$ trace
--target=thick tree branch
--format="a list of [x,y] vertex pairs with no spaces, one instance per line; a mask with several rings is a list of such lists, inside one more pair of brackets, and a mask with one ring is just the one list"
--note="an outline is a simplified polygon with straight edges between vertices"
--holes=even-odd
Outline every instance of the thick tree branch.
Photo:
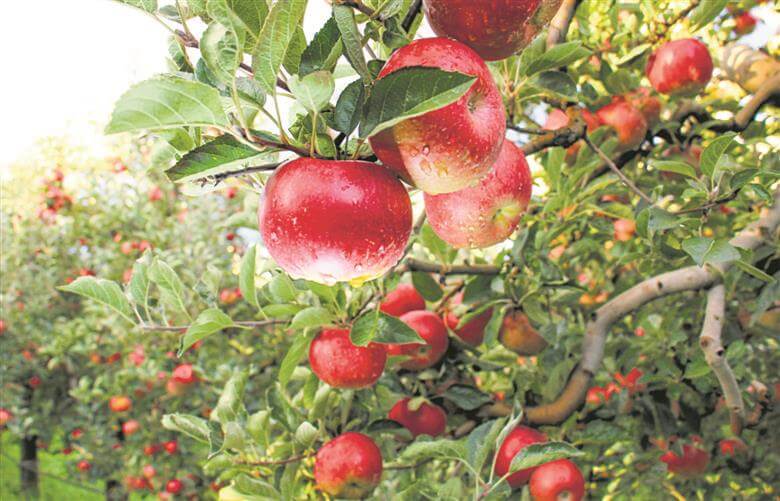
[[435,273],[441,275],[457,275],[461,274],[482,275],[496,275],[500,273],[501,268],[496,266],[483,264],[471,265],[449,265],[429,262],[420,260],[413,258],[408,258],[401,267],[397,268],[399,272],[412,271],[420,271],[430,273]]
[[708,293],[704,321],[699,341],[708,364],[717,378],[723,391],[726,404],[730,412],[731,430],[738,436],[742,431],[745,415],[745,411],[739,386],[726,358],[721,339],[725,314],[725,287],[722,283],[711,288]]
[[[591,379],[599,368],[603,358],[607,335],[612,324],[631,312],[656,299],[680,292],[698,290],[708,287],[718,282],[732,263],[724,263],[712,269],[692,266],[665,273],[641,282],[617,296],[596,311],[587,325],[583,343],[581,361],[561,394],[554,402],[526,409],[526,420],[531,423],[540,424],[557,424],[565,420],[582,405]],[[747,249],[755,249],[763,242],[767,234],[774,234],[780,224],[780,187],[775,193],[773,206],[756,222],[747,227],[729,242],[736,247]]]
[[551,21],[546,42],[548,50],[565,40],[567,35],[570,24],[573,18],[580,0],[563,0],[562,4],[554,17]]
[[753,120],[763,105],[776,98],[780,98],[780,75],[779,73],[762,84],[754,95],[745,105],[732,119],[715,123],[710,126],[709,129],[718,132],[722,132],[733,131],[740,132],[746,129]]

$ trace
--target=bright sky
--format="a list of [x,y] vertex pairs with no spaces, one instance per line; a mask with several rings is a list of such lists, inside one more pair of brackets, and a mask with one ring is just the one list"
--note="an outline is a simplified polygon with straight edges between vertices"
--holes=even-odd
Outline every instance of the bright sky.
[[[0,169],[30,149],[40,137],[66,135],[77,144],[93,145],[101,141],[99,133],[110,114],[114,102],[132,84],[165,70],[167,32],[146,15],[111,0],[27,0],[4,3],[5,22],[0,34],[4,67],[8,70],[0,81],[0,108],[5,116],[2,133],[3,145],[0,149]],[[330,8],[324,0],[311,0],[305,21],[308,38],[322,25]],[[778,16],[768,9],[758,16],[765,21],[759,32],[743,40],[766,40],[767,32],[778,29]]]

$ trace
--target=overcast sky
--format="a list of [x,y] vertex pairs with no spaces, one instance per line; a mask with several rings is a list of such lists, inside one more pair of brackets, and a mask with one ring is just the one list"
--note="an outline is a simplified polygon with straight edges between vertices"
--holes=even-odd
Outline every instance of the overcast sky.
[[[99,131],[108,118],[114,102],[131,84],[165,70],[166,31],[146,15],[111,0],[25,0],[4,2],[4,22],[0,34],[0,45],[3,49],[4,76],[0,81],[0,109],[4,115],[0,156],[0,168],[30,149],[37,138],[66,134],[75,142],[92,146],[100,143]],[[310,0],[305,23],[308,38],[322,25],[330,9],[324,0]],[[763,24],[761,32],[751,38],[765,40],[769,31],[778,29],[776,18],[773,28]]]

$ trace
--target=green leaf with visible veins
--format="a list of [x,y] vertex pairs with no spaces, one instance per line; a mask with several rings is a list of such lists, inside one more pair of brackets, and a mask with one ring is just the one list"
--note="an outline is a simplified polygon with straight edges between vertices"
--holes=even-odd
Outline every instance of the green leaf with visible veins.
[[363,53],[363,40],[356,23],[353,8],[343,5],[333,5],[333,18],[334,18],[340,33],[345,55],[350,64],[363,79],[364,83],[370,83],[372,78]]
[[91,276],[83,276],[78,278],[70,284],[58,287],[59,290],[70,292],[92,299],[109,307],[131,323],[135,323],[132,317],[132,308],[127,298],[124,294],[120,286],[115,282],[109,280],[96,278]]
[[366,105],[366,115],[360,126],[360,137],[370,137],[404,120],[442,108],[460,99],[471,87],[475,81],[475,77],[456,72],[447,72],[436,68],[422,67],[407,67],[394,72],[376,81]]
[[529,445],[521,450],[513,459],[510,466],[510,472],[514,472],[520,470],[538,466],[545,463],[559,459],[582,456],[584,453],[568,443],[560,442],[548,442],[544,443],[538,443]]
[[225,26],[232,28],[237,34],[245,34],[253,45],[257,43],[258,37],[260,33],[268,14],[268,7],[265,1],[251,0],[208,0],[207,9],[209,16],[218,21]]
[[242,44],[237,33],[217,22],[212,22],[201,36],[200,48],[203,59],[208,67],[219,81],[232,87],[235,77],[235,73],[242,57],[241,48]]
[[285,0],[274,4],[266,19],[253,52],[253,65],[254,77],[268,94],[274,92],[278,74],[288,48],[295,34],[297,27],[301,24],[307,4],[307,0]]
[[216,308],[211,308],[201,312],[193,323],[188,328],[181,340],[178,356],[180,356],[189,348],[198,341],[229,327],[234,325],[232,319],[220,310]]
[[397,318],[386,314],[378,310],[368,312],[357,319],[353,324],[350,334],[351,341],[358,346],[365,346],[372,342],[388,344],[421,343],[426,343],[416,331]]
[[172,167],[164,172],[170,180],[176,182],[190,182],[228,172],[238,171],[249,166],[271,162],[275,156],[260,152],[238,141],[233,136],[223,135],[187,153]]

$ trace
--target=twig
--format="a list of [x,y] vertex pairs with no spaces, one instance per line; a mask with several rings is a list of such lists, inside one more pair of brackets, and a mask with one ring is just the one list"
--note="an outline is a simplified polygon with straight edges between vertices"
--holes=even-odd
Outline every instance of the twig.
[[[613,323],[631,312],[656,299],[680,292],[698,290],[709,287],[719,281],[732,263],[723,263],[712,269],[695,266],[686,267],[650,278],[632,287],[611,300],[596,311],[587,325],[582,348],[582,358],[563,391],[556,400],[548,404],[527,408],[525,418],[528,422],[538,424],[557,424],[562,422],[577,410],[583,402],[592,378],[600,366],[603,358],[606,338]],[[774,233],[780,224],[780,187],[774,194],[774,205],[757,221],[747,227],[729,242],[734,246],[751,250],[755,249],[764,241],[765,233]]]
[[591,141],[591,140],[586,133],[583,138],[586,143],[607,165],[620,179],[627,186],[644,200],[651,205],[655,205],[655,202],[632,182],[612,160],[599,148]]
[[422,8],[422,0],[414,0],[402,23],[402,27],[404,31],[408,33],[412,25],[419,14]]
[[459,275],[463,274],[472,275],[496,275],[500,273],[501,268],[497,266],[483,264],[473,265],[449,265],[429,262],[420,260],[413,258],[408,258],[403,265],[399,268],[398,272],[411,271],[419,271],[431,273],[436,273],[440,275]]
[[528,134],[533,135],[545,135],[550,133],[550,131],[538,128],[527,128],[516,125],[507,122],[507,128],[516,132]]
[[575,12],[580,0],[563,0],[562,4],[550,23],[547,40],[547,50],[548,50],[565,40],[567,35],[570,24],[574,16]]
[[557,146],[568,147],[574,144],[586,135],[586,123],[576,115],[570,125],[554,131],[550,131],[536,138],[522,146],[522,150],[527,156],[544,150],[548,148]]
[[374,10],[367,6],[360,0],[340,0],[335,3],[355,9],[369,17],[373,18],[374,14]]
[[310,453],[302,454],[279,460],[266,460],[268,461],[260,460],[255,461],[247,460],[241,460],[234,462],[237,464],[253,466],[270,466],[283,465],[303,460],[310,457],[314,455],[314,452]]
[[723,391],[725,400],[730,412],[731,430],[738,436],[741,432],[744,424],[745,410],[739,386],[728,362],[724,356],[725,352],[721,341],[725,312],[725,287],[722,283],[712,287],[708,293],[704,321],[700,337],[700,344],[704,353],[706,361],[716,376]]
[[[286,324],[289,321],[278,319],[269,319],[271,320],[255,321],[235,321],[232,326],[255,328]],[[189,325],[174,326],[150,325],[142,325],[141,328],[145,331],[157,331],[164,332],[168,331],[173,332],[186,331],[189,327]]]

